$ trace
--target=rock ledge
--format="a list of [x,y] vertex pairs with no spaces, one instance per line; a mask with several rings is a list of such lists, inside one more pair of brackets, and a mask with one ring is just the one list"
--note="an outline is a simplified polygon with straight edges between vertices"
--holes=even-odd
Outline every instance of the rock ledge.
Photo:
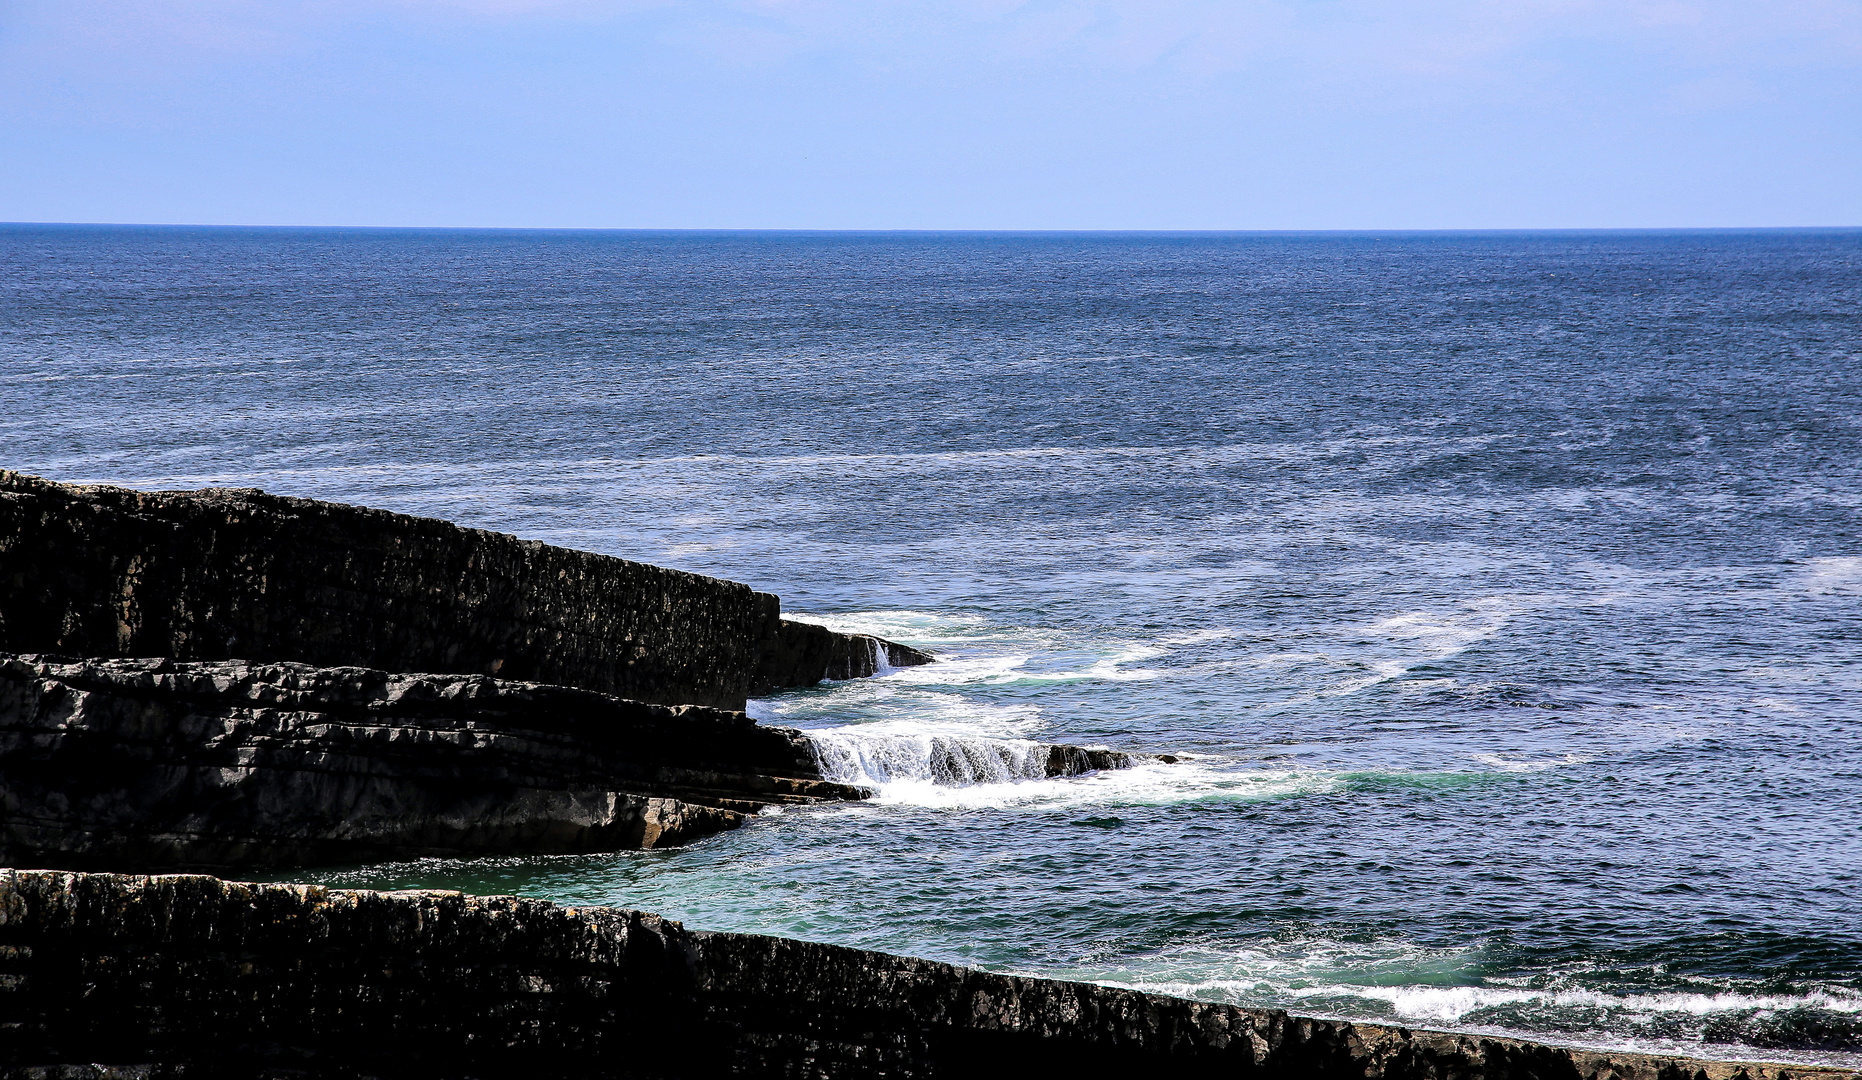
[[237,883],[201,876],[145,877],[0,869],[0,1077],[204,1076],[709,1078],[724,1076],[895,1078],[1031,1075],[1496,1080],[1856,1080],[1855,1071],[1592,1052],[1504,1039],[1313,1019],[1078,983],[1014,977],[866,951],[754,935],[699,932],[642,912],[450,893],[386,893]]
[[[361,667],[318,668],[303,664],[0,656],[0,864],[119,870],[226,870],[444,856],[597,852],[679,845],[734,827],[765,805],[866,798],[867,790],[823,779],[812,744],[799,730],[759,725],[739,711],[636,702],[586,690],[468,675],[397,674]],[[1126,756],[1055,745],[1043,748],[1049,776],[1129,765]]]

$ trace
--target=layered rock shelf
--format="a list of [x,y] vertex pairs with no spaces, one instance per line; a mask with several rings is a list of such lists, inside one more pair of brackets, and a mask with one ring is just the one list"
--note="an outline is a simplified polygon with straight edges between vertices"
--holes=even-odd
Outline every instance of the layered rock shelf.
[[[731,828],[766,804],[864,798],[868,790],[823,780],[816,751],[800,731],[757,724],[741,712],[636,702],[585,690],[475,676],[398,674],[363,668],[315,668],[304,664],[14,657],[0,657],[0,864],[114,870],[225,869],[360,862],[411,857],[595,852],[677,845]],[[1056,745],[1043,749],[1050,776],[1130,765],[1126,755]]]
[[103,486],[73,486],[0,470],[0,651],[84,656],[303,662],[322,666],[359,665],[394,671],[475,674],[585,688],[645,702],[743,709],[747,695],[928,662],[931,657],[908,646],[781,619],[779,598],[746,585],[397,513],[238,489],[150,492]]
[[698,932],[643,912],[451,893],[383,893],[235,883],[204,876],[148,877],[0,870],[0,1077],[380,1077],[713,1078],[727,1076],[894,1078],[997,1076],[1343,1078],[1421,1080],[1856,1080],[1855,1072],[1799,1066],[1740,1064],[1557,1048],[1509,1039],[1313,1019],[1093,985],[1008,976],[866,951],[744,934]]
[[757,725],[740,712],[639,703],[579,689],[466,676],[390,674],[379,670],[248,663],[13,658],[0,662],[0,863],[125,869],[266,867],[442,855],[585,852],[674,845],[734,827],[765,803],[861,797],[860,790],[823,782],[800,732]]

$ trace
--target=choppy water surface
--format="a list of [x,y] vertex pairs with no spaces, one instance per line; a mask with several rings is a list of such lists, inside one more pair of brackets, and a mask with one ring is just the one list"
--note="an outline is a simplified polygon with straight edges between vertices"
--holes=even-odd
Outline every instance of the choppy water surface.
[[[234,484],[410,511],[746,581],[782,594],[791,613],[932,648],[944,663],[758,701],[758,716],[821,732],[830,766],[879,784],[875,802],[773,813],[686,851],[325,869],[295,876],[345,885],[454,887],[655,909],[703,928],[759,931],[1312,1013],[1709,1053],[1862,1063],[1862,385],[1862,233],[1387,236],[923,236],[142,230],[15,227],[0,231],[0,463],[64,480],[165,487]],[[1017,739],[1187,754],[1185,762],[1048,782],[1017,769]]]

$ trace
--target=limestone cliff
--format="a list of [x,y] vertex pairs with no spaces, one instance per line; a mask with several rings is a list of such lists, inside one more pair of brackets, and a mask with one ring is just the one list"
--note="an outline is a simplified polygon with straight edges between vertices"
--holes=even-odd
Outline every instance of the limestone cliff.
[[642,701],[742,709],[748,693],[873,674],[881,667],[925,663],[931,658],[915,649],[781,620],[779,599],[744,585],[418,517],[240,489],[150,493],[106,486],[72,486],[0,470],[0,651],[90,656],[297,661],[326,666],[355,664],[387,670],[475,674],[580,687]]
[[306,886],[237,884],[195,875],[152,878],[0,869],[0,1078],[139,1077],[616,1078],[814,1077],[833,1080],[997,1076],[1324,1078],[1411,1080],[1857,1080],[1857,1072],[1796,1066],[1748,1065],[1557,1048],[1509,1039],[1320,1020],[1092,985],[1007,976],[865,951],[754,935],[698,932],[643,912],[444,893],[346,892]]

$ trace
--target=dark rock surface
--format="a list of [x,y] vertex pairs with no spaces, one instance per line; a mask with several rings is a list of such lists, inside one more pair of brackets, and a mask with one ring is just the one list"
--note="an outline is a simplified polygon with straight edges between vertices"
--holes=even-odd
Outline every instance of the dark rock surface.
[[[401,514],[238,489],[151,493],[104,486],[72,486],[0,470],[0,651],[85,656],[166,656],[181,660],[245,659],[494,676],[586,688],[641,701],[741,709],[748,693],[876,673],[873,639],[781,620],[779,599],[740,584]],[[926,662],[923,652],[886,644],[894,666]]]
[[[0,656],[0,864],[123,870],[207,869],[341,863],[427,856],[596,852],[675,845],[728,829],[765,804],[863,798],[865,790],[823,780],[813,747],[798,730],[761,726],[740,712],[636,702],[584,690],[476,676],[393,674],[366,668],[315,668],[308,665]],[[1127,755],[1057,745],[1046,750],[1049,776],[1128,766]]]
[[1083,984],[1012,977],[865,951],[751,935],[697,932],[642,912],[443,893],[368,893],[305,886],[240,884],[199,876],[143,877],[0,870],[0,1077],[157,1076],[708,1078],[733,1075],[830,1078],[1024,1076],[1379,1078],[1386,1080],[1777,1080],[1858,1076],[1845,1070],[1723,1063],[1564,1049],[1513,1040],[1311,1019]]
[[798,673],[821,673],[814,681],[860,678],[876,675],[888,669],[931,663],[934,658],[920,650],[868,635],[838,633],[820,625],[783,620],[775,641],[764,648],[750,693],[759,696],[779,687],[805,685]]
[[438,855],[588,852],[675,845],[732,827],[764,804],[863,797],[858,789],[822,781],[808,744],[796,730],[759,726],[740,712],[634,702],[584,690],[471,676],[391,674],[366,668],[313,668],[306,665],[0,657],[0,864],[117,869],[222,868],[350,862]]
[[[1047,746],[1046,775],[1050,777],[1072,776],[1098,770],[1130,768],[1138,760],[1135,756],[1116,751],[1059,744]],[[1153,760],[1163,760],[1163,756],[1156,756]],[[1175,763],[1176,759],[1172,757],[1167,763]]]

